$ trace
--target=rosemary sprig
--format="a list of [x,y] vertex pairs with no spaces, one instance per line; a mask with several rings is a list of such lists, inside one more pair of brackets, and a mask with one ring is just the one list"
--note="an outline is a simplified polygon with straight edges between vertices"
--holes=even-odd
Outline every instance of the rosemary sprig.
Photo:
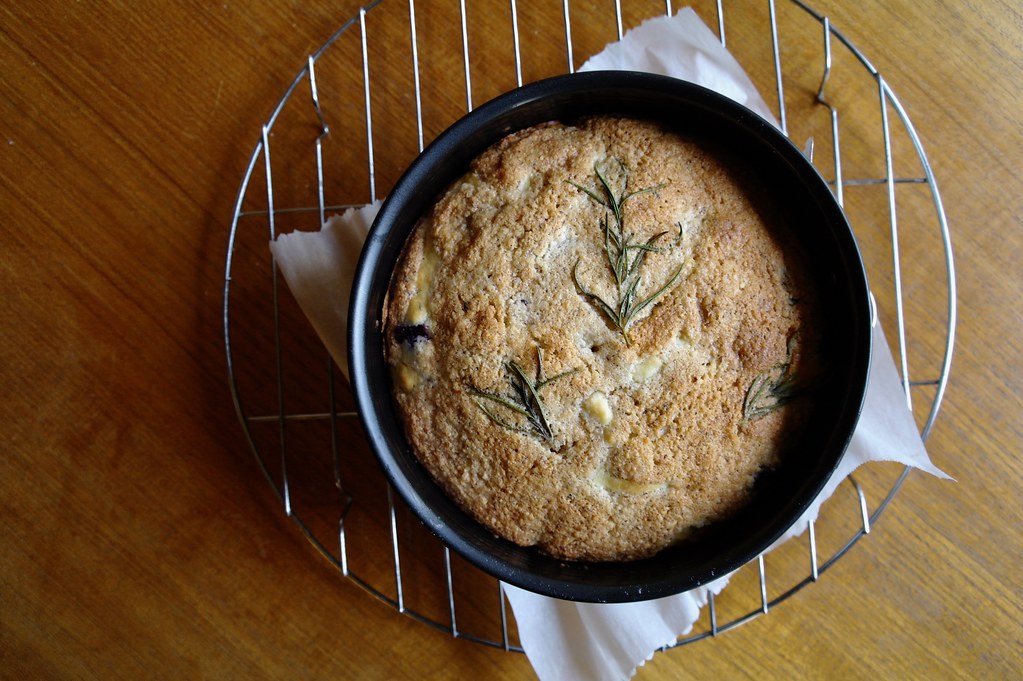
[[[622,175],[622,191],[617,194],[605,174],[596,162],[593,169],[600,189],[594,190],[571,181],[570,183],[607,210],[599,222],[603,233],[603,249],[614,280],[617,294],[617,301],[613,304],[605,300],[580,282],[578,275],[579,261],[573,266],[572,277],[578,292],[619,330],[627,344],[631,344],[629,329],[638,314],[651,305],[677,281],[683,269],[681,265],[669,279],[648,297],[640,299],[638,293],[641,282],[640,270],[648,253],[663,251],[655,244],[669,232],[663,231],[652,236],[644,242],[634,242],[635,235],[626,230],[624,208],[627,201],[635,196],[656,191],[667,185],[662,184],[628,192],[628,172],[623,164],[616,160]],[[683,229],[679,223],[680,237]]]
[[770,368],[765,372],[755,377],[747,391],[743,404],[743,420],[750,421],[760,419],[795,399],[798,393],[798,387],[795,374],[792,370],[792,359],[795,341],[795,335],[788,340],[786,359]]
[[[544,404],[540,397],[540,390],[552,382],[576,371],[571,369],[551,377],[544,377],[543,356],[541,348],[536,346],[537,366],[534,380],[530,378],[516,361],[507,361],[505,365],[511,390],[510,394],[504,394],[485,391],[470,385],[470,391],[476,398],[477,406],[496,424],[513,431],[529,435],[536,434],[548,441],[554,437]],[[485,404],[484,400],[489,401],[523,418],[526,425],[514,422],[497,414]]]

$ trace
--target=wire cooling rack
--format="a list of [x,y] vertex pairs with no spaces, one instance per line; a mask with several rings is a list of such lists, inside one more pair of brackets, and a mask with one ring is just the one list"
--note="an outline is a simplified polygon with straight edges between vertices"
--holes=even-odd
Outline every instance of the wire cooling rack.
[[[224,337],[232,396],[247,441],[286,513],[309,541],[343,575],[380,601],[427,625],[482,644],[521,651],[500,584],[454,556],[419,524],[390,490],[369,454],[346,384],[278,277],[266,244],[284,231],[318,228],[332,213],[376,201],[429,140],[476,104],[525,82],[575,70],[585,59],[650,15],[673,12],[671,1],[653,7],[650,2],[555,3],[560,25],[537,21],[537,9],[550,10],[551,1],[511,0],[505,5],[464,0],[430,4],[429,24],[417,20],[416,0],[377,0],[360,9],[307,59],[263,126],[242,180],[230,228],[224,287]],[[692,6],[743,66],[774,108],[782,130],[809,153],[848,214],[864,255],[878,314],[888,331],[909,403],[926,441],[938,414],[948,380],[954,342],[956,292],[951,243],[940,195],[921,141],[895,92],[868,59],[823,16],[798,0],[736,3],[726,9],[720,1]],[[895,497],[911,469],[880,464],[861,469],[829,499],[806,533],[739,570],[721,596],[711,599],[695,629],[676,646],[715,636],[760,616],[817,580],[864,537]],[[908,290],[938,285],[947,289],[946,309],[922,309]]]

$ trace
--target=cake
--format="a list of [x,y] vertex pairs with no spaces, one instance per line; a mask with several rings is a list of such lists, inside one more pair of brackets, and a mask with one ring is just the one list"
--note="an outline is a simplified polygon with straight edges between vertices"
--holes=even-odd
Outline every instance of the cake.
[[384,309],[385,354],[393,380],[393,396],[414,454],[446,493],[470,515],[500,537],[568,561],[624,561],[647,557],[734,513],[748,500],[758,475],[776,465],[795,441],[809,412],[805,396],[821,354],[814,332],[813,292],[779,210],[737,159],[646,120],[600,116],[569,123],[551,122],[512,133],[479,155],[417,223],[395,268]]

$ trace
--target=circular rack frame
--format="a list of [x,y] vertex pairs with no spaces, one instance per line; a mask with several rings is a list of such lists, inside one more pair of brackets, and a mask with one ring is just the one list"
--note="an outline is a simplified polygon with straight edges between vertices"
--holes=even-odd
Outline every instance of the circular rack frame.
[[[265,245],[279,234],[278,223],[317,228],[329,214],[377,200],[377,153],[395,133],[374,107],[381,89],[394,92],[416,118],[412,154],[424,149],[430,116],[421,81],[420,29],[416,25],[416,1],[377,0],[360,9],[307,59],[263,126],[240,185],[228,238],[223,305],[224,339],[232,398],[249,446],[286,513],[315,548],[347,578],[384,603],[421,622],[478,643],[520,652],[500,584],[459,561],[432,537],[409,539],[409,533],[427,533],[403,516],[407,512],[383,481],[369,493],[352,491],[375,466],[366,448],[357,451],[358,419],[330,357],[310,359],[316,340],[285,309],[294,307]],[[915,410],[925,442],[937,418],[947,385],[954,345],[956,288],[951,241],[941,198],[921,141],[896,94],[865,56],[824,17],[799,0],[766,0],[764,38],[768,65],[761,64],[761,91],[774,90],[778,125],[792,139],[807,140],[807,152],[813,159],[814,133],[831,152],[827,161],[814,161],[847,211],[860,243],[876,245],[864,253],[879,315],[898,335],[893,349],[910,408]],[[711,598],[696,628],[672,647],[715,636],[760,616],[815,581],[865,536],[894,499],[911,469],[902,466],[872,474],[869,486],[851,476],[807,528],[805,543],[794,539],[769,554],[781,567],[769,583],[765,555],[740,570],[724,594]],[[460,40],[460,70],[466,111],[473,108],[474,53],[485,53],[498,41],[513,48],[515,85],[524,83],[523,57],[538,31],[522,31],[519,8],[530,0],[509,0],[506,38],[491,31],[476,36],[467,0],[458,0],[458,27],[448,26],[450,44]],[[411,82],[379,86],[370,76],[376,24],[403,23]],[[902,264],[906,257],[927,257],[931,281],[940,280],[947,289],[947,309],[920,311],[906,303]],[[346,101],[340,126],[329,115],[322,96],[333,84],[318,66],[327,54],[340,54],[336,68],[362,82],[360,97]],[[817,46],[815,88],[801,87],[783,46],[790,34]],[[330,139],[341,139],[348,169],[358,155],[358,170],[332,184],[325,177],[324,148]],[[354,569],[353,515],[361,505],[382,511],[384,517],[360,530],[364,568]],[[718,0],[703,12],[716,18],[717,36],[726,47],[726,23],[750,21],[748,2],[726,12]],[[547,74],[575,70],[573,9],[562,0],[564,65]],[[317,374],[326,378],[322,409],[289,389],[318,382]],[[614,35],[620,38],[626,29],[625,0],[607,0],[614,13]],[[876,99],[876,119],[849,105],[850,96]],[[473,599],[472,631],[461,624],[459,601]],[[822,551],[818,538],[826,526],[838,540]],[[901,252],[907,237],[925,244],[908,256]],[[429,129],[440,130],[455,119],[438,114]],[[332,192],[358,198],[328,203],[326,196]],[[810,114],[794,120],[788,110],[802,106]],[[278,178],[307,173],[298,185]],[[324,495],[319,478],[328,478],[332,492]],[[304,429],[315,429],[321,434],[306,438]],[[671,0],[665,1],[664,13],[673,14]],[[718,602],[727,596],[731,601],[724,610]],[[858,77],[866,86],[846,85]],[[881,499],[871,508],[868,495]],[[299,373],[312,379],[291,381]],[[305,86],[308,98],[295,96]]]

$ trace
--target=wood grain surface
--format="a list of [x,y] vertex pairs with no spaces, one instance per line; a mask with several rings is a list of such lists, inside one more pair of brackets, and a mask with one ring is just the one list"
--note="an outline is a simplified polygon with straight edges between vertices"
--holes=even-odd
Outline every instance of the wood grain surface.
[[[467,641],[421,623],[366,593],[315,551],[289,519],[257,465],[232,403],[224,349],[223,303],[227,239],[241,179],[262,125],[308,55],[358,10],[356,1],[282,2],[5,3],[0,9],[0,220],[2,227],[0,342],[0,677],[14,679],[526,679],[534,677],[525,655]],[[958,321],[951,382],[927,445],[934,462],[957,479],[953,484],[913,472],[877,524],[815,584],[735,631],[656,655],[637,678],[1018,678],[1023,672],[1023,537],[1021,290],[1023,17],[1016,2],[813,1],[880,71],[913,119],[941,190],[955,253]],[[429,138],[464,107],[457,3],[431,0],[417,6],[423,53],[441,55],[423,64]],[[238,379],[253,411],[274,410],[273,367],[264,366],[265,292],[251,274],[269,261],[258,238],[238,245]],[[939,357],[947,291],[929,239],[904,242],[904,278],[914,361],[929,366]],[[330,140],[333,201],[366,202],[369,184],[363,147]],[[473,97],[476,104],[515,85],[512,56],[473,36]],[[573,4],[575,65],[615,37],[613,2]],[[530,40],[562,51],[562,3],[518,0],[519,18]],[[378,140],[375,190],[383,195],[412,154],[389,138]],[[374,101],[374,119],[408,127],[414,104],[398,82]],[[370,45],[370,62],[384,79],[408,36],[384,32]],[[760,20],[729,29],[729,43],[758,80],[771,75],[772,63],[742,52],[744,34],[764,30]],[[359,44],[339,46],[337,67],[324,60],[322,81],[358,91],[362,78],[340,65]],[[316,389],[327,357],[318,349],[316,362],[289,367],[291,385]],[[524,81],[565,69],[541,50],[522,55]],[[282,169],[278,179],[296,193],[315,191],[304,168]],[[785,59],[816,59],[817,38],[784,42]],[[664,2],[625,2],[625,25],[664,10]],[[900,185],[906,224],[934,208]],[[460,623],[474,627],[487,607],[474,596],[459,603]],[[508,13],[508,4],[469,2],[475,22]],[[787,84],[791,92],[813,95],[818,70]],[[893,471],[882,466],[863,483],[881,489]],[[329,104],[361,115],[358,95]],[[300,356],[316,343],[298,331],[294,348]],[[290,329],[302,320],[286,301],[281,312]],[[716,29],[712,3],[696,4],[701,17]],[[352,486],[378,484],[355,469],[347,478]],[[297,121],[294,134],[315,139],[314,124]],[[768,3],[749,3],[743,9],[765,18]],[[374,579],[391,567],[358,566]],[[282,126],[274,148],[290,144]],[[308,227],[308,218],[293,218],[288,227]],[[351,403],[339,378],[339,403]],[[273,434],[252,426],[258,441]]]

